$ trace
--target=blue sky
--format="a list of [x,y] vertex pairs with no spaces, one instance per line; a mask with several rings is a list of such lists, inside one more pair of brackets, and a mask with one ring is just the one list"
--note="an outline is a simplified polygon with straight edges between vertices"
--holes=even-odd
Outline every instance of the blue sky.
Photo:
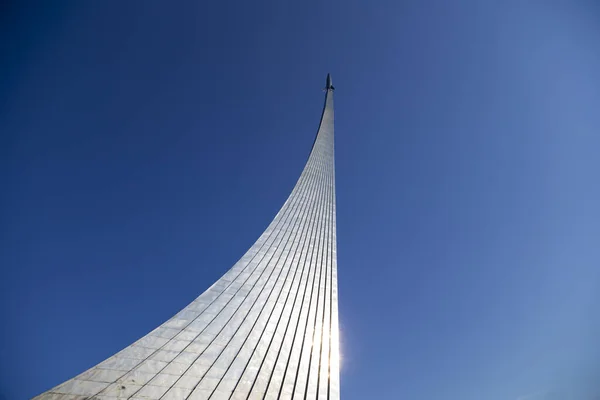
[[336,146],[339,277],[343,399],[476,400],[513,400],[544,391],[569,391],[577,400],[600,391],[600,341],[600,157],[600,7],[594,1],[399,1],[212,2],[147,0],[135,2],[23,2],[6,6],[1,18],[3,55],[0,62],[1,264],[0,396],[8,400],[29,398],[90,367],[148,332],[197,296],[232,265],[262,232],[292,189],[310,149],[317,128],[326,73],[331,71],[336,89]]

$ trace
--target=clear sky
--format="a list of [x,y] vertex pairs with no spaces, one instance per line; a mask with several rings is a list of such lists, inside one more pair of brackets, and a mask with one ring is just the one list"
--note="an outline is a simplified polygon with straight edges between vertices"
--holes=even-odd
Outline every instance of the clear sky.
[[4,4],[1,18],[0,99],[0,270],[0,399],[27,399],[98,363],[151,330],[200,294],[244,253],[271,220],[291,190],[305,162],[318,125],[326,73],[331,72],[336,89],[336,143],[339,278],[343,400],[382,399],[431,400],[537,400],[536,393],[573,391],[569,400],[586,400],[600,391],[600,7],[596,1],[384,0],[380,2],[337,0],[292,2],[272,1],[55,1]]

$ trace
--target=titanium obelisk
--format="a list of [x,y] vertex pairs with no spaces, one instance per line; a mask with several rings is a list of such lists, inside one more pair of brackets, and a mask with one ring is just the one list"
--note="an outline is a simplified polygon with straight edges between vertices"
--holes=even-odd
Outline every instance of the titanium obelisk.
[[334,155],[334,120],[333,85],[328,74],[325,89],[325,102],[316,138],[305,167],[291,194],[266,230],[240,260],[214,284],[190,304],[156,329],[120,352],[74,378],[34,398],[40,400],[180,399],[302,399],[339,400],[339,346]]

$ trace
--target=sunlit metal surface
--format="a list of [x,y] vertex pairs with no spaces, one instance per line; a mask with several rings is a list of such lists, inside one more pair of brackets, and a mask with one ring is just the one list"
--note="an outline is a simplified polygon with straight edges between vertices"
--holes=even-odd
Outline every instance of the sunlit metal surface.
[[172,318],[130,346],[89,370],[35,398],[39,400],[178,399],[339,399],[339,351],[335,195],[333,86],[328,75],[325,103],[317,136],[306,165],[292,193],[267,229],[241,259],[217,282]]

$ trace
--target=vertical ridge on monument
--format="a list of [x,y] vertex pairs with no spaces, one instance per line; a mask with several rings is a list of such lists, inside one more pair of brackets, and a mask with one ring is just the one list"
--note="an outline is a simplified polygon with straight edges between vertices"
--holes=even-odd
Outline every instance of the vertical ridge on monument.
[[72,379],[38,396],[36,400],[195,399],[304,399],[339,400],[339,344],[335,201],[333,84],[328,74],[325,89],[325,102],[316,138],[306,164],[291,194],[266,230],[238,262],[206,291],[173,317],[145,336],[120,352]]

